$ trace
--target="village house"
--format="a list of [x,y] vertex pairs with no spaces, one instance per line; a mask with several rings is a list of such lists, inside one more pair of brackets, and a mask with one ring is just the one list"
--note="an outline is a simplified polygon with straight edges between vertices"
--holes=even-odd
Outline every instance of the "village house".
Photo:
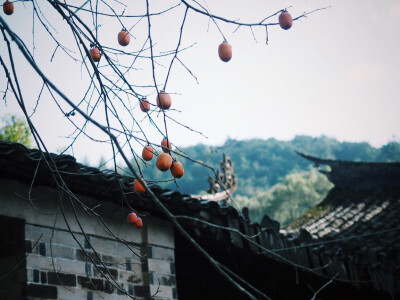
[[[132,185],[133,178],[84,166],[68,155],[47,154],[15,143],[0,142],[0,299],[128,299],[127,294],[136,299],[247,299],[221,276],[209,262],[178,231],[146,194],[141,196],[133,192]],[[400,163],[361,163],[325,160],[303,155],[319,167],[328,165],[329,169],[320,168],[335,185],[324,201],[296,222],[283,230],[279,223],[265,216],[260,223],[252,223],[245,208],[241,213],[229,205],[229,192],[234,192],[236,180],[228,165],[211,184],[224,180],[230,190],[227,194],[217,188],[211,196],[186,195],[151,184],[151,189],[165,206],[176,216],[183,227],[212,257],[247,281],[242,284],[262,299],[265,294],[271,299],[377,299],[397,299],[400,294]],[[143,218],[143,228],[138,228],[125,222],[127,214],[134,210]],[[225,157],[224,164],[230,160]]]

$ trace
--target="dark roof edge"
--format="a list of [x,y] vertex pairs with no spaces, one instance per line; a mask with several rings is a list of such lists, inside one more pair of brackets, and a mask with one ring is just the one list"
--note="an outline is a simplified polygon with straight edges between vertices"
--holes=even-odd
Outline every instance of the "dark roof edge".
[[304,158],[308,160],[317,164],[323,164],[332,166],[343,165],[367,165],[376,166],[381,165],[396,166],[400,166],[400,162],[379,162],[355,161],[341,160],[327,159],[323,159],[309,155],[307,155],[296,150],[295,149],[295,153]]
[[[47,153],[37,149],[30,149],[21,144],[8,142],[0,141],[0,178],[13,179],[30,185],[35,177],[34,183],[38,185],[53,186],[57,186],[57,182],[52,173],[56,172],[46,164],[45,159],[53,161],[58,172],[62,175],[62,179],[74,193],[80,194],[112,202],[120,205],[124,198],[134,205],[135,209],[143,209],[157,213],[160,212],[150,199],[147,193],[139,195],[133,192],[133,184],[134,177],[118,174],[110,170],[103,171],[93,167],[86,166],[77,162],[75,158],[69,155],[60,155],[52,153]],[[217,202],[201,199],[197,199],[190,195],[175,191],[163,188],[158,185],[149,183],[149,187],[164,204],[175,214],[186,214],[190,216],[199,216],[202,211],[207,213],[212,216],[217,216],[229,215],[235,218],[241,218],[239,212],[231,206],[220,206]]]
[[[315,167],[317,167],[318,171],[326,175],[328,179],[338,187],[349,189],[368,190],[379,188],[380,189],[391,189],[400,190],[400,162],[360,162],[325,159],[321,159],[295,151],[297,154],[310,161],[315,163]],[[331,166],[331,171],[320,169],[320,164]]]

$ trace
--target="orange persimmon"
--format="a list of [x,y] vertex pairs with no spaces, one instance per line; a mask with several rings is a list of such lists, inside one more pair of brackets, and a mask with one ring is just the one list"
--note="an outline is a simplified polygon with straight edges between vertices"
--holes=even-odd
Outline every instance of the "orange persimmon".
[[130,37],[129,33],[126,29],[122,29],[118,34],[118,43],[122,46],[127,46],[130,42]]
[[3,10],[6,15],[9,15],[13,14],[14,10],[14,4],[8,0],[3,3]]
[[127,222],[130,224],[135,224],[137,222],[138,218],[136,214],[137,213],[132,212],[128,214],[127,217]]
[[287,11],[283,11],[279,16],[279,23],[281,28],[285,30],[291,29],[293,21],[291,15]]
[[172,157],[167,153],[161,153],[158,157],[156,163],[156,165],[159,170],[164,172],[171,168],[172,162]]
[[150,110],[150,102],[145,98],[144,98],[140,100],[140,109],[144,112],[146,112]]
[[170,170],[171,173],[174,178],[180,178],[182,177],[184,173],[184,169],[181,163],[177,161],[173,162],[171,167]]
[[100,60],[101,56],[100,50],[97,48],[93,48],[90,50],[90,54],[94,62],[98,62]]
[[172,103],[171,98],[169,94],[163,91],[162,91],[157,95],[156,100],[157,106],[162,109],[166,109],[165,110],[170,108]]
[[168,153],[170,149],[171,151],[172,149],[172,145],[169,139],[167,140],[166,138],[161,141],[161,147],[163,152]]
[[224,41],[224,42],[220,44],[218,48],[218,52],[219,56],[222,61],[227,62],[232,58],[232,48],[230,44],[228,42]]
[[138,216],[136,223],[135,222],[135,227],[140,228],[143,226],[143,223],[141,218],[139,217]]
[[144,186],[140,183],[138,179],[135,179],[133,184],[134,188],[134,190],[135,192],[141,194],[139,193],[144,193],[146,191]]
[[147,146],[143,148],[142,153],[142,157],[145,161],[149,161],[152,160],[152,159],[154,155],[154,151],[153,147],[149,146]]

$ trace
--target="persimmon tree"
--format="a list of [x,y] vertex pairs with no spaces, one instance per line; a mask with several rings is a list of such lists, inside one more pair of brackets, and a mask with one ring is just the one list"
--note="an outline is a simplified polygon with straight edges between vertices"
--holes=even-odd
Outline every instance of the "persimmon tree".
[[[138,193],[147,192],[154,203],[189,242],[213,264],[217,271],[250,299],[260,296],[240,279],[240,274],[234,275],[214,259],[186,232],[177,219],[159,200],[146,184],[152,178],[144,178],[141,169],[144,164],[152,164],[162,171],[171,170],[171,181],[184,176],[183,167],[179,160],[184,154],[177,149],[178,137],[170,136],[168,129],[171,123],[181,125],[193,134],[200,133],[188,124],[183,124],[170,112],[179,112],[179,106],[174,103],[174,96],[180,92],[174,76],[178,68],[197,81],[194,73],[182,58],[182,53],[190,52],[195,44],[187,44],[182,41],[191,17],[197,15],[209,20],[210,26],[215,26],[220,34],[220,41],[215,43],[215,55],[219,54],[221,61],[228,63],[234,54],[234,49],[228,42],[220,25],[228,26],[234,32],[241,28],[249,28],[249,34],[254,34],[254,29],[260,29],[268,45],[268,28],[277,26],[288,31],[296,21],[321,8],[292,17],[288,8],[272,11],[262,19],[244,22],[213,14],[204,1],[188,0],[158,2],[147,0],[129,2],[94,0],[64,1],[54,0],[4,1],[3,8],[4,14],[0,15],[1,42],[0,63],[3,70],[1,77],[0,90],[3,94],[3,101],[15,101],[25,116],[37,147],[44,152],[48,152],[45,140],[37,128],[35,116],[50,103],[58,109],[61,127],[68,123],[71,129],[67,139],[69,143],[63,151],[74,149],[83,136],[93,143],[107,144],[111,150],[115,173],[121,169],[120,160],[128,168],[135,179],[131,191]],[[18,33],[22,28],[11,20],[16,13],[29,16],[31,23],[23,22],[23,35]],[[168,27],[163,28],[168,38],[155,31],[153,27],[161,19],[168,19]],[[127,221],[140,228],[143,224],[133,211]],[[56,171],[53,176],[62,179],[62,175]],[[54,170],[54,162],[46,160]],[[214,171],[213,167],[202,164]],[[123,291],[129,297],[135,297]],[[173,34],[176,39],[169,39]]]

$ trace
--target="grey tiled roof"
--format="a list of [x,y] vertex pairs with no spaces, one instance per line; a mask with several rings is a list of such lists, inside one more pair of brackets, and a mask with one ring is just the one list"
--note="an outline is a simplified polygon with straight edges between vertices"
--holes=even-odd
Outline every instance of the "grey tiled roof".
[[307,231],[314,240],[314,252],[344,263],[347,276],[353,277],[357,272],[358,279],[368,281],[375,285],[377,289],[382,288],[390,282],[394,283],[393,288],[399,296],[400,276],[400,163],[371,163],[325,160],[303,155],[302,156],[314,162],[319,167],[326,165],[330,166],[331,171],[322,171],[335,185],[323,201],[312,210],[286,228],[286,232],[297,232],[300,228]]
[[[133,177],[121,175],[109,170],[101,170],[78,163],[74,157],[67,155],[48,154],[36,149],[29,149],[20,144],[0,141],[0,177],[22,181],[30,184],[35,176],[35,184],[48,185],[56,186],[56,183],[60,181],[58,174],[62,175],[62,179],[74,193],[92,196],[102,200],[111,201],[120,204],[122,197],[133,203],[137,209],[145,209],[156,212],[157,208],[149,200],[146,194],[141,196],[133,192]],[[238,212],[231,206],[220,207],[217,202],[197,199],[190,195],[162,188],[158,185],[149,183],[151,189],[165,205],[177,214],[185,213],[191,215],[199,215],[201,210],[216,216],[229,214],[238,217]]]
[[[400,296],[400,212],[400,189],[397,184],[400,177],[392,176],[399,171],[400,164],[368,164],[332,161],[315,159],[318,164],[330,164],[332,171],[328,175],[336,185],[322,203],[311,213],[292,225],[285,231],[280,231],[280,224],[265,215],[260,224],[250,222],[246,213],[241,214],[232,206],[220,206],[217,202],[196,199],[189,195],[166,189],[154,184],[149,187],[167,207],[176,215],[184,215],[227,227],[236,231],[227,231],[221,228],[211,228],[199,222],[191,220],[182,220],[182,223],[194,233],[221,242],[224,246],[228,243],[244,251],[250,251],[256,255],[264,255],[283,264],[294,263],[322,276],[329,278],[338,274],[337,279],[357,284],[361,282],[372,285],[376,289]],[[161,214],[146,194],[140,196],[132,191],[132,177],[119,175],[109,171],[103,171],[80,164],[73,157],[66,155],[45,154],[38,150],[28,149],[20,144],[0,142],[0,178],[13,179],[30,184],[35,174],[35,184],[54,186],[59,179],[58,173],[54,172],[56,166],[66,184],[74,193],[89,195],[105,201],[110,201],[120,204],[124,198],[139,210],[144,210],[156,214]],[[371,181],[370,177],[374,176],[374,167],[384,180]],[[250,239],[264,248],[259,248],[238,234],[249,235]],[[51,161],[52,173],[44,160]]]

